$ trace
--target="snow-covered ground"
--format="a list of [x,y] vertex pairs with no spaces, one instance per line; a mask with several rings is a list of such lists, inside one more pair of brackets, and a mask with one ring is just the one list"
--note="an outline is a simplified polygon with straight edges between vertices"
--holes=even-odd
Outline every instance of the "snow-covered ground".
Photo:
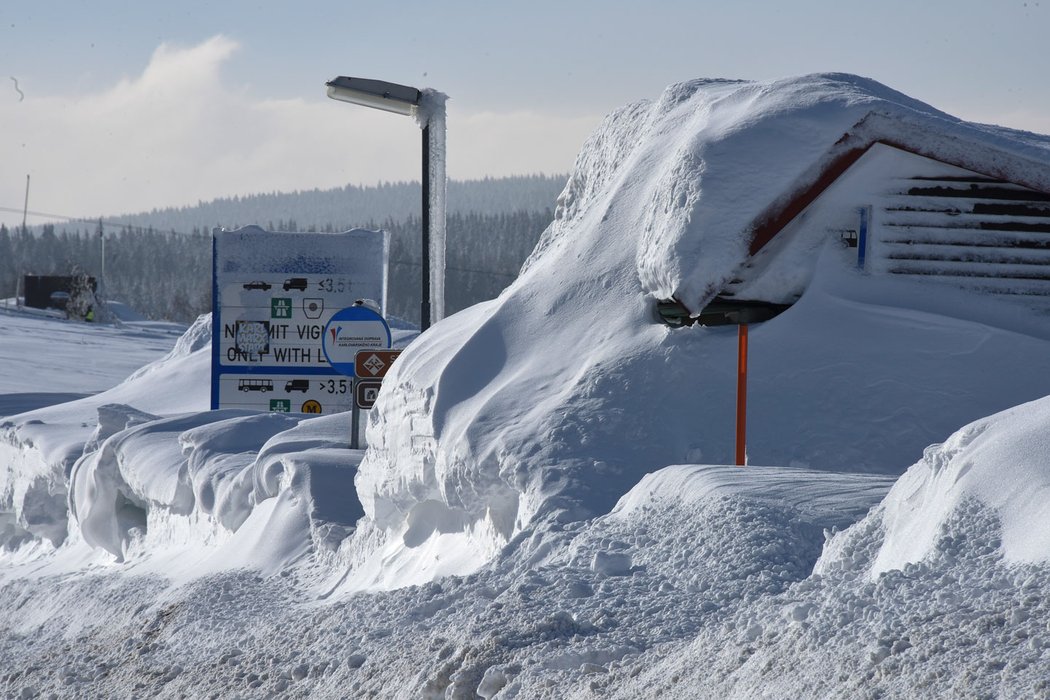
[[[751,329],[748,467],[731,467],[736,348],[735,327],[669,329],[654,318],[654,300],[674,294],[695,310],[712,297],[743,261],[747,223],[834,146],[842,131],[872,112],[990,143],[1013,137],[997,129],[964,124],[872,82],[834,74],[763,84],[697,81],[614,113],[583,148],[552,225],[518,280],[497,299],[451,316],[407,344],[368,420],[366,451],[348,449],[348,417],[208,411],[210,318],[203,317],[176,339],[171,328],[128,321],[115,328],[0,310],[10,333],[0,350],[0,688],[10,697],[991,697],[1050,697],[1050,464],[1050,317],[1017,301],[857,271],[846,250],[833,244],[806,251],[807,290],[790,310]],[[1046,139],[1027,134],[1008,142],[1017,158],[1047,163]]]

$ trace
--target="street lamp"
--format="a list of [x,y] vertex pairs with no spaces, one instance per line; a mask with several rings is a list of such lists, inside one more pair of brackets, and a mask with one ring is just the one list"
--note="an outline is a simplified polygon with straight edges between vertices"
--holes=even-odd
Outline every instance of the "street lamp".
[[[422,212],[421,331],[444,316],[445,226],[445,118],[444,95],[432,90],[422,91],[416,88],[377,80],[340,76],[326,83],[328,96],[333,99],[413,117],[422,128]],[[432,265],[439,271],[435,276],[431,270]]]

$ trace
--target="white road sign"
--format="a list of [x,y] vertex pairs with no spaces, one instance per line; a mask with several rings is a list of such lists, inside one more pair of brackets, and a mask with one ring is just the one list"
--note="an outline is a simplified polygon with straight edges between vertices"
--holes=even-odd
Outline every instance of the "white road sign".
[[[236,407],[263,410],[284,410],[327,413],[349,409],[352,397],[349,385],[344,392],[324,392],[322,379],[342,377],[328,362],[323,347],[324,328],[334,314],[361,299],[372,299],[385,306],[387,275],[388,239],[384,232],[357,230],[336,234],[266,232],[256,226],[230,231],[216,230],[213,240],[213,279],[212,408]],[[251,382],[269,380],[270,385]]]

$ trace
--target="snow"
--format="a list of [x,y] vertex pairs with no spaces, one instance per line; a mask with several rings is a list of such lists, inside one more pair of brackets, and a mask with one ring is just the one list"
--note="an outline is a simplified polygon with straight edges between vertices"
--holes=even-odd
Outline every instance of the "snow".
[[[583,148],[549,228],[517,281],[497,299],[463,312],[420,338],[395,368],[369,422],[370,449],[360,467],[359,489],[367,515],[397,538],[417,513],[442,507],[446,522],[461,522],[462,541],[485,559],[525,528],[550,517],[584,518],[603,513],[646,472],[684,460],[731,462],[735,330],[670,330],[654,321],[654,301],[673,295],[699,310],[735,274],[748,250],[747,233],[771,203],[805,182],[833,156],[844,133],[873,114],[900,116],[902,126],[878,128],[905,138],[917,123],[986,142],[999,136],[949,117],[869,80],[828,74],[772,83],[695,81],[670,87],[656,102],[631,105],[611,115]],[[1016,338],[1013,322],[1032,311],[982,297],[973,317],[943,310],[969,308],[973,294],[853,273],[844,250],[807,246],[798,255],[827,258],[799,305],[753,331],[751,463],[899,473],[925,447],[966,422],[1048,392],[1045,321],[1018,321],[1032,337]],[[884,313],[880,301],[888,293],[907,310]],[[1047,152],[1025,142],[1013,147],[1035,159]],[[969,385],[954,381],[962,372],[973,378]],[[1006,354],[1018,360],[1005,365],[994,360]],[[798,398],[785,417],[786,396]],[[962,369],[972,359],[981,372]],[[821,342],[829,327],[836,337]]]
[[[1040,697],[1050,692],[1044,657],[1050,646],[1050,523],[1046,504],[1050,369],[1050,317],[1036,305],[918,280],[857,271],[853,252],[804,230],[785,232],[806,250],[804,275],[780,259],[756,267],[751,289],[803,296],[785,313],[751,328],[748,467],[731,466],[737,332],[731,327],[669,329],[655,319],[654,301],[675,294],[695,310],[737,273],[756,219],[821,168],[855,124],[906,140],[926,132],[1003,149],[1000,164],[1036,182],[1046,169],[1045,138],[966,124],[863,78],[829,74],[773,82],[693,81],[612,114],[583,148],[552,223],[518,280],[499,297],[444,319],[421,335],[398,331],[399,356],[369,417],[365,450],[350,450],[348,416],[209,411],[211,318],[182,330],[127,318],[119,325],[85,324],[9,308],[0,311],[12,332],[0,347],[7,370],[0,377],[0,688],[11,697],[760,697]],[[817,201],[812,220],[835,220],[834,206]],[[875,149],[870,181],[892,157]]]
[[[1047,525],[1050,506],[1043,497],[1050,485],[1044,462],[1050,446],[1045,428],[1050,417],[1050,400],[1041,399],[969,424],[949,437],[944,443],[928,446],[922,458],[899,479],[877,511],[868,517],[881,523],[883,534],[869,573],[872,577],[918,563],[959,546],[961,538],[982,536],[964,523],[951,522],[958,512],[971,508],[982,508],[998,521],[1000,553],[1004,562],[1011,564],[1046,562],[1050,557],[1050,529]],[[841,565],[832,551],[818,567],[818,572]]]

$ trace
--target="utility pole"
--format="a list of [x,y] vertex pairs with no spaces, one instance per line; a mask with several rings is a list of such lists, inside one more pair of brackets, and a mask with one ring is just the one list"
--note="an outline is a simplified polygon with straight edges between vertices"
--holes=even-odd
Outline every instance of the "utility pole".
[[102,287],[105,279],[105,238],[102,218],[100,218],[98,224],[98,233],[101,243],[101,262],[99,286]]
[[23,235],[27,234],[27,217],[28,203],[30,180],[30,174],[27,174],[26,189],[24,207],[23,218],[23,222],[22,227]]
[[100,216],[98,223],[98,231],[101,247],[101,261],[99,278],[96,290],[93,290],[95,321],[105,323],[111,323],[113,319],[110,314],[105,302],[105,235],[103,221]]

